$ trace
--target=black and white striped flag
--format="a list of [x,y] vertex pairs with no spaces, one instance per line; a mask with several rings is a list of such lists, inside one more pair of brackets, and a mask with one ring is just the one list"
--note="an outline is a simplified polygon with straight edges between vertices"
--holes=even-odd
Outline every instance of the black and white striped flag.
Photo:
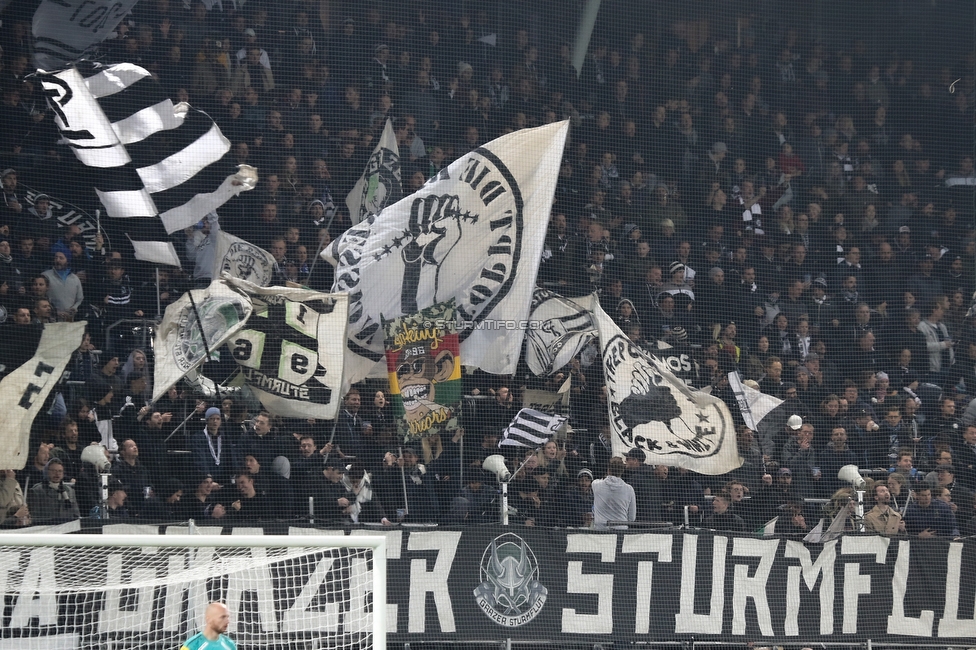
[[512,446],[532,448],[540,447],[553,437],[566,422],[567,417],[556,414],[551,415],[529,408],[522,408],[503,433],[499,446]]
[[134,240],[155,238],[149,235],[159,224],[169,234],[192,225],[240,192],[253,188],[257,178],[256,169],[244,165],[236,169],[222,159],[232,146],[210,117],[184,103],[174,104],[145,69],[129,62],[104,67],[88,64],[59,71],[38,73],[64,143],[71,147],[79,161],[92,171],[94,188],[109,217],[133,220],[122,227]]

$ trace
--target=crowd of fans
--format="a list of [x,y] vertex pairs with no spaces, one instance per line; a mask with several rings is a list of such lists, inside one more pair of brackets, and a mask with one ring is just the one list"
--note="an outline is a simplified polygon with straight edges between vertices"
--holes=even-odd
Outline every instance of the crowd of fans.
[[[464,428],[405,448],[398,442],[383,387],[365,384],[347,395],[338,422],[293,422],[270,416],[245,399],[187,407],[183,386],[150,405],[152,351],[135,348],[134,327],[109,327],[126,319],[152,318],[190,286],[206,286],[213,277],[214,235],[222,229],[264,247],[275,257],[275,283],[297,282],[328,291],[333,271],[316,253],[351,224],[345,202],[388,118],[397,136],[404,193],[412,192],[460,155],[504,133],[568,118],[572,122],[539,273],[539,284],[573,297],[599,291],[601,304],[632,340],[654,351],[683,358],[681,379],[723,398],[737,418],[742,469],[715,478],[644,464],[643,451],[612,459],[601,365],[590,348],[550,382],[572,375],[572,436],[512,458],[512,504],[524,524],[582,526],[625,520],[683,522],[731,530],[753,530],[778,514],[798,534],[820,513],[818,498],[836,506],[851,495],[837,470],[850,464],[887,473],[868,488],[865,524],[892,534],[973,534],[976,472],[976,369],[976,331],[969,309],[976,282],[973,141],[976,53],[955,60],[856,43],[835,49],[750,14],[675,19],[652,29],[618,26],[595,34],[580,75],[572,68],[572,47],[545,27],[499,26],[485,8],[437,15],[422,4],[320,15],[317,4],[250,2],[240,10],[214,3],[144,0],[99,51],[101,59],[131,61],[146,67],[169,97],[207,110],[232,143],[232,163],[257,166],[260,185],[176,237],[186,271],[145,272],[125,251],[77,225],[58,222],[47,195],[26,197],[15,166],[1,171],[0,294],[6,341],[18,341],[16,327],[85,318],[90,329],[69,370],[80,390],[59,392],[35,426],[33,464],[0,482],[9,526],[72,516],[239,519],[310,516],[318,521],[488,523],[499,517],[495,479],[479,467],[518,408],[522,388],[543,383],[532,377],[466,376]],[[0,155],[20,166],[56,165],[63,153],[38,83],[30,77],[29,24],[14,14],[2,32]],[[772,431],[746,428],[725,377],[733,369],[762,392],[784,400],[793,419]],[[100,498],[96,471],[110,462],[109,501]],[[191,458],[174,473],[173,450]]]

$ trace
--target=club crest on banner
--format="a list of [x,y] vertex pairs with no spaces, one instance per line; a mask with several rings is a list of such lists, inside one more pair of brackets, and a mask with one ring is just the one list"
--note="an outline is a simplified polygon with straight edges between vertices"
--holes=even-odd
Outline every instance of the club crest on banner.
[[[181,371],[189,370],[206,357],[206,351],[208,344],[211,351],[215,351],[217,342],[231,330],[245,322],[250,311],[243,297],[232,294],[216,296],[211,294],[205,301],[197,301],[196,313],[190,303],[184,305],[176,319],[178,332],[176,344],[173,348],[173,360]],[[207,344],[203,343],[206,336]]]
[[585,346],[597,336],[597,328],[588,306],[593,302],[593,296],[585,296],[574,302],[546,289],[536,288],[533,295],[530,317],[530,322],[538,326],[528,328],[526,335],[526,357],[530,370],[538,376],[552,374],[569,363]]
[[268,261],[266,252],[262,249],[249,242],[241,240],[230,244],[220,262],[220,273],[228,273],[234,277],[249,281],[260,286],[266,286],[270,283],[273,276],[273,267]]
[[548,589],[541,584],[539,565],[535,555],[527,543],[515,533],[506,533],[495,538],[484,551],[480,566],[481,583],[473,592],[481,610],[494,622],[505,627],[518,627],[531,621],[542,611],[548,596]]
[[678,455],[695,459],[705,459],[718,454],[727,435],[731,435],[717,401],[698,402],[692,397],[683,384],[668,382],[657,370],[668,372],[667,365],[633,343],[623,335],[616,335],[603,344],[603,356],[611,413],[611,427],[620,442],[628,448],[640,448],[659,456]]
[[369,214],[374,214],[379,212],[386,206],[399,200],[401,192],[400,187],[400,166],[399,155],[386,148],[378,148],[371,155],[368,161],[365,176],[366,181],[363,185],[360,208],[360,220]]
[[431,307],[411,316],[406,316],[384,322],[386,354],[393,407],[400,435],[406,440],[424,437],[452,430],[457,427],[461,393],[461,363],[454,300]]

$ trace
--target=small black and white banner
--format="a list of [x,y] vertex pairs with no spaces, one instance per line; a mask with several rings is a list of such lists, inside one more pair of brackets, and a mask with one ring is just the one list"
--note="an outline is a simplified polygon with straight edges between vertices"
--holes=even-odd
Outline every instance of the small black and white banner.
[[499,446],[512,446],[534,448],[542,446],[555,435],[568,419],[564,416],[547,414],[533,409],[523,408],[518,413],[503,433]]

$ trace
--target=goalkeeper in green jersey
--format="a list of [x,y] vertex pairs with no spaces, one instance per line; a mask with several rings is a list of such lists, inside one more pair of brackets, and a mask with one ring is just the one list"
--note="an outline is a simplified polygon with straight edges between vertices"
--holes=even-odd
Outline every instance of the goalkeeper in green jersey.
[[230,615],[228,608],[223,603],[215,602],[208,605],[205,616],[205,624],[202,631],[191,637],[183,643],[180,650],[237,650],[236,643],[223,634],[228,630]]

